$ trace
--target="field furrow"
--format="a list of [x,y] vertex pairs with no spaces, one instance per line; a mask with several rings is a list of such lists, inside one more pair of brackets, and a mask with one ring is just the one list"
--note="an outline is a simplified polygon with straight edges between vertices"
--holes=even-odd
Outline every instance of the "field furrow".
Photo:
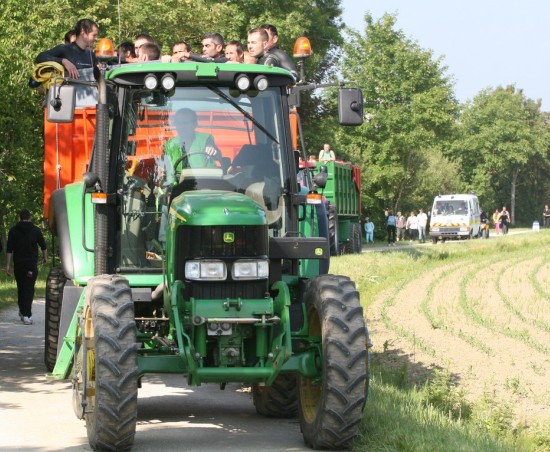
[[451,371],[456,381],[473,400],[488,393],[514,404],[518,416],[550,418],[550,391],[547,382],[550,377],[550,332],[547,327],[550,323],[550,308],[546,288],[550,282],[550,267],[546,255],[534,257],[517,252],[495,261],[489,257],[443,265],[415,277],[404,278],[400,284],[381,293],[369,308],[371,336],[376,348],[391,357],[389,365],[398,366],[405,362],[411,363],[412,378],[423,369],[445,368]]

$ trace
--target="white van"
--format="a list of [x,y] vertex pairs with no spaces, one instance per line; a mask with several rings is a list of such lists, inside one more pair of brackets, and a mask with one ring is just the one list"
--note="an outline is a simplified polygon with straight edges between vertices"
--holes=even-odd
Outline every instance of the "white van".
[[430,227],[429,234],[434,244],[439,239],[463,239],[478,237],[480,230],[480,208],[477,196],[470,194],[452,194],[448,195],[437,195],[434,200],[430,218]]

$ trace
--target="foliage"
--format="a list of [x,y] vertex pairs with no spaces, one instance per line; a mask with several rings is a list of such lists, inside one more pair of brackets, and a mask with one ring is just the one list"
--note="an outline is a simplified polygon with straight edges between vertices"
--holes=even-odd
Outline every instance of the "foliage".
[[[540,105],[526,98],[522,91],[510,86],[506,88],[487,89],[478,94],[466,107],[462,115],[459,129],[460,137],[453,145],[453,158],[460,163],[463,177],[469,187],[477,192],[483,204],[493,207],[509,205],[514,220],[517,216],[525,218],[529,221],[538,216],[545,199],[540,196],[545,181],[541,176],[549,174],[550,168],[547,162],[550,142],[550,135],[543,115],[540,111]],[[531,190],[518,190],[523,186],[530,186]],[[534,173],[538,176],[535,183],[533,179]],[[520,209],[516,214],[515,210],[516,204]],[[519,207],[527,205],[530,210]],[[533,206],[532,199],[536,200]]]
[[[405,37],[403,32],[395,29],[396,16],[387,14],[375,22],[370,14],[365,15],[366,26],[364,35],[349,30],[350,42],[345,45],[341,69],[345,79],[357,81],[363,92],[366,123],[354,130],[338,131],[338,140],[348,157],[361,164],[364,189],[363,199],[367,212],[372,210],[371,216],[378,214],[385,208],[410,210],[429,205],[434,196],[443,188],[456,189],[460,184],[456,166],[447,161],[443,153],[453,136],[458,107],[453,95],[451,84],[440,59],[434,59],[431,51],[426,51]],[[445,172],[437,170],[435,165],[441,165]]]

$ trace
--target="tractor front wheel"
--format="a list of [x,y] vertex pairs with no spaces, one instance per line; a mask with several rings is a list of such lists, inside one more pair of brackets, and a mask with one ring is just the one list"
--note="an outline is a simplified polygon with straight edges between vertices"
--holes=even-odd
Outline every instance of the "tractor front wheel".
[[79,390],[85,385],[86,401],[84,414],[89,442],[94,450],[129,450],[134,442],[137,416],[137,401],[138,379],[136,332],[133,301],[127,280],[118,276],[101,275],[92,279],[87,289],[83,334],[82,340],[87,342],[80,346],[80,355]]
[[296,378],[295,374],[279,374],[271,386],[261,386],[257,384],[253,385],[252,389],[254,405],[258,414],[268,417],[283,418],[293,418],[297,416],[298,408]]
[[358,293],[353,282],[348,277],[329,275],[324,275],[311,280],[305,296],[309,337],[319,338],[321,351],[320,362],[322,368],[320,379],[298,376],[299,415],[301,428],[305,443],[313,449],[339,449],[347,447],[357,434],[362,417],[368,390],[368,336]]

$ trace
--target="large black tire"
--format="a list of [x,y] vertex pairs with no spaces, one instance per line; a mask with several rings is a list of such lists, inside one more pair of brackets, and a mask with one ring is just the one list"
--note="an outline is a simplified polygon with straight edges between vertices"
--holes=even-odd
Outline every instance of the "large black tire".
[[328,223],[329,233],[330,255],[333,256],[338,256],[340,253],[340,249],[338,227],[338,219],[336,206],[333,204],[329,204],[328,209]]
[[254,405],[258,414],[268,417],[283,418],[293,418],[297,416],[298,410],[297,387],[296,375],[292,374],[280,374],[271,386],[261,386],[254,384],[252,388],[253,398]]
[[52,267],[48,275],[46,283],[45,306],[45,335],[44,362],[48,371],[53,371],[57,360],[57,352],[59,340],[59,330],[62,307],[63,292],[66,281],[65,275],[60,267]]
[[314,449],[339,449],[348,447],[358,432],[368,392],[368,361],[367,332],[363,312],[354,283],[348,277],[329,275],[324,275],[311,280],[305,297],[307,308],[308,332],[310,337],[321,337],[322,351],[322,378],[320,383],[310,378],[298,376],[299,413],[301,429],[306,445]]
[[351,223],[350,236],[350,237],[352,244],[353,253],[358,254],[362,252],[361,237],[361,228],[360,223]]
[[[132,297],[127,280],[118,276],[101,275],[92,279],[87,289],[84,334],[87,339],[85,347],[80,345],[79,357],[76,364],[79,389],[82,390],[83,379],[85,375],[87,391],[85,416],[89,444],[95,450],[121,451],[130,449],[134,441],[137,416],[137,402],[138,380],[136,330]],[[86,372],[82,372],[82,362],[88,363]]]

